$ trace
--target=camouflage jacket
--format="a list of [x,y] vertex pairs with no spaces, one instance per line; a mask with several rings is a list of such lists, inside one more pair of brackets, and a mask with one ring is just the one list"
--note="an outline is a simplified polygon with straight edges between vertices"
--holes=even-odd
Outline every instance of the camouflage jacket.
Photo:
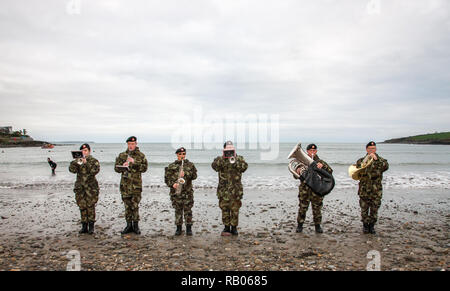
[[[193,189],[192,182],[193,180],[197,179],[197,169],[193,163],[186,159],[185,158],[183,167],[185,183],[182,187],[182,192],[181,190],[180,196],[185,196],[193,193]],[[180,167],[181,165],[181,161],[177,160],[167,166],[165,169],[165,181],[166,185],[170,188],[170,193],[171,197],[176,195],[176,189],[173,188],[173,186],[177,181],[179,177]]]
[[[320,163],[323,165],[322,169],[332,174],[333,172],[332,168],[324,161],[320,159],[318,155],[315,155],[313,159],[317,164]],[[301,189],[299,190],[311,190],[310,187],[305,184],[306,183],[301,183],[299,188]],[[294,177],[295,179],[295,176]]]
[[[374,160],[366,169],[362,170],[361,175],[360,173],[361,178],[359,184],[363,186],[377,185],[381,188],[382,179],[383,177],[383,173],[389,169],[389,165],[386,159],[384,159],[377,154],[376,155],[378,160]],[[359,168],[361,167],[361,164],[365,157],[359,159],[356,163],[356,167]]]
[[95,176],[100,172],[100,166],[99,161],[91,156],[87,156],[85,164],[78,164],[77,160],[72,161],[69,166],[69,171],[72,173],[77,174],[77,178],[75,183],[74,192],[81,191],[87,191],[91,190],[98,193],[99,189],[98,181]]
[[[128,172],[122,173],[121,177],[120,188],[121,193],[126,196],[128,195],[137,194],[142,192],[142,173],[146,172],[148,168],[148,163],[146,158],[144,154],[137,147],[132,153],[128,150],[120,154],[116,159],[115,166],[122,166],[127,160],[128,156],[132,157],[135,161],[134,163],[130,163]],[[115,168],[116,172],[120,173],[120,171]]]
[[242,199],[243,195],[243,188],[241,180],[242,173],[246,171],[248,167],[248,165],[242,156],[237,155],[234,164],[231,164],[228,158],[227,159],[220,156],[215,159],[211,166],[217,173],[218,171],[219,181],[217,189],[217,195],[219,199],[227,200],[234,199]]

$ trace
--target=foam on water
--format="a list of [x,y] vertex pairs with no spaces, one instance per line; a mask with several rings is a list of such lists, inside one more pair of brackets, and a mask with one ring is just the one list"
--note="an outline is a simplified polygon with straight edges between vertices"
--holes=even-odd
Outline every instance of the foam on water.
[[[72,174],[67,169],[70,162],[70,152],[78,146],[58,146],[49,151],[38,148],[7,148],[0,155],[0,189],[15,188],[31,188],[72,189],[76,176]],[[389,160],[390,169],[385,173],[383,182],[385,189],[410,189],[414,188],[427,189],[450,189],[450,146],[408,145],[379,144],[378,148],[380,155]],[[239,154],[243,155],[249,164],[249,168],[243,175],[243,184],[245,189],[278,190],[294,190],[299,186],[299,181],[294,179],[287,169],[287,155],[295,144],[280,144],[280,152],[277,159],[269,161],[261,161],[258,150],[239,150]],[[336,189],[342,189],[357,188],[358,182],[351,179],[347,173],[348,166],[364,155],[364,144],[325,144],[319,144],[319,155],[333,167],[336,184]],[[143,183],[145,188],[158,188],[167,189],[164,180],[164,167],[175,159],[173,148],[170,144],[141,144],[141,151],[145,153],[149,162],[149,171],[143,175]],[[102,189],[117,188],[120,181],[120,175],[114,172],[114,163],[116,155],[125,149],[123,144],[92,144],[93,154],[101,163],[101,170],[97,177]],[[211,161],[220,154],[220,150],[188,150],[188,159],[194,162],[198,170],[198,179],[194,181],[194,188],[215,189],[218,181],[217,174],[211,168]],[[57,176],[51,177],[49,166],[45,160],[50,157],[58,163]]]

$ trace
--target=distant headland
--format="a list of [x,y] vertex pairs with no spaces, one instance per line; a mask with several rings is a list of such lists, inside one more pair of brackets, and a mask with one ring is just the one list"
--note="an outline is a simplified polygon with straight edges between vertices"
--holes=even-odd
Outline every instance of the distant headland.
[[14,132],[11,126],[0,127],[0,148],[13,147],[42,147],[47,148],[47,147],[51,148],[52,145],[50,143],[43,141],[37,141],[27,134],[27,130],[26,129],[15,131]]
[[450,145],[450,132],[443,132],[439,133],[435,132],[437,133],[426,134],[406,137],[400,138],[390,139],[383,142],[384,143],[388,143],[409,144],[425,144],[446,145]]

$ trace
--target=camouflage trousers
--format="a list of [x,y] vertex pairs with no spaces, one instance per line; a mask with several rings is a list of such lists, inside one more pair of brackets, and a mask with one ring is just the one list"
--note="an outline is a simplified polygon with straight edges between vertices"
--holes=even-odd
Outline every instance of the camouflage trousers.
[[242,203],[240,199],[234,199],[226,200],[222,199],[220,200],[219,201],[219,206],[222,211],[222,221],[224,225],[229,226],[237,226],[239,221],[239,210],[242,205]]
[[299,186],[299,205],[297,221],[299,224],[303,224],[306,218],[306,214],[311,202],[314,224],[321,224],[322,218],[321,210],[323,205],[323,197],[320,196],[313,193],[311,189],[304,186]]
[[365,196],[360,195],[360,199],[359,202],[361,210],[361,221],[364,223],[369,224],[373,223],[374,225],[377,221],[378,217],[378,211],[381,205],[381,198],[382,198],[380,193],[377,193],[377,195],[363,195]]
[[81,218],[81,222],[84,223],[91,222],[95,222],[96,215],[95,211],[95,207],[98,200],[98,192],[94,192],[92,193],[85,191],[77,191],[75,194],[75,199],[78,206],[80,210]]
[[183,215],[184,217],[185,223],[188,224],[192,225],[192,209],[194,202],[192,198],[171,198],[172,205],[175,210],[175,225],[182,225],[183,223]]
[[141,200],[141,193],[135,193],[137,194],[129,195],[122,195],[122,201],[124,202],[125,210],[125,218],[127,222],[139,221],[140,220],[139,213],[139,204]]

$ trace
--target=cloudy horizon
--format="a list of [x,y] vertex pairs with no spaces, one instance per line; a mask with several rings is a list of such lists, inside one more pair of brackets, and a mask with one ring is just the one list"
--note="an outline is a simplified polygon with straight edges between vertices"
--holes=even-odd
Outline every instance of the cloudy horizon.
[[[220,121],[228,116],[274,115],[279,117],[279,139],[282,143],[303,140],[322,142],[362,142],[450,130],[450,2],[445,0],[420,1],[384,0],[258,1],[254,0],[134,1],[105,0],[89,1],[28,1],[20,0],[0,2],[0,126],[12,126],[16,129],[26,128],[35,139],[53,141],[90,140],[97,142],[121,142],[130,135],[137,135],[141,142],[169,142],[174,133],[189,120],[196,120],[195,112],[201,109],[202,117],[213,116]],[[203,128],[210,128],[210,122],[204,121]],[[74,8],[67,4],[82,4]]]

